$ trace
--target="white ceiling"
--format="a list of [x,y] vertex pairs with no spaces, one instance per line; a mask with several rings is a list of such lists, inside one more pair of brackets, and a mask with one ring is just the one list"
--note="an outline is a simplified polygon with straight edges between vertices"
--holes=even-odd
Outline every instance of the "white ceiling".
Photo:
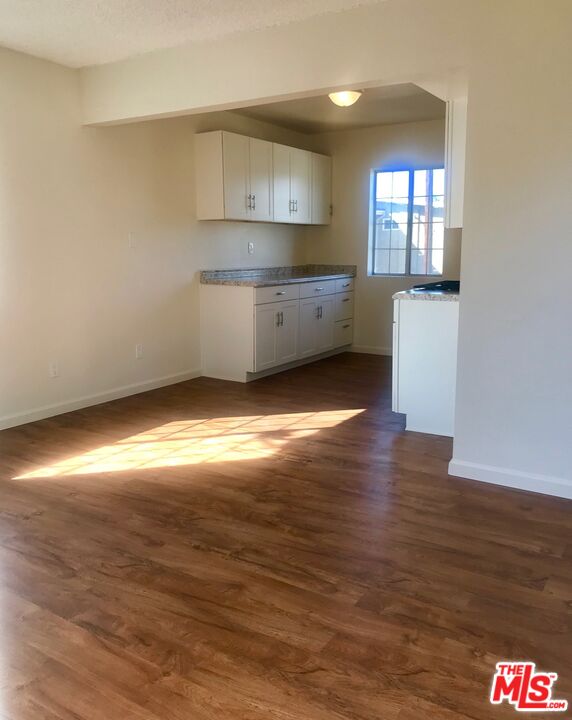
[[355,105],[347,108],[340,108],[333,104],[326,95],[250,107],[234,111],[243,115],[301,132],[311,134],[315,133],[436,119],[445,117],[445,103],[431,94],[412,84],[402,84],[389,86],[367,89]]
[[362,5],[375,4],[384,0],[0,0],[0,45],[44,58],[73,67],[106,63],[147,52],[211,39],[233,33],[284,24],[322,14],[341,11]]

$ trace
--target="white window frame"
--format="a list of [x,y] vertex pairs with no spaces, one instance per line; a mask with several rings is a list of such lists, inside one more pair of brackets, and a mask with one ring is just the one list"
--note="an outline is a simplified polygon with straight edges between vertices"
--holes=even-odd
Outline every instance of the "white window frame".
[[[369,276],[398,278],[408,277],[435,278],[444,277],[444,267],[445,247],[443,247],[443,273],[411,273],[412,230],[413,226],[413,196],[414,173],[418,171],[425,171],[444,170],[443,165],[430,165],[419,167],[398,167],[376,168],[372,169],[370,176],[369,228],[368,245],[368,263],[367,272]],[[376,244],[377,174],[386,172],[390,173],[399,172],[409,172],[408,214],[406,248],[406,271],[402,273],[383,273],[375,271],[375,260]],[[431,173],[431,188],[432,190],[433,177]],[[430,197],[433,197],[432,191]]]

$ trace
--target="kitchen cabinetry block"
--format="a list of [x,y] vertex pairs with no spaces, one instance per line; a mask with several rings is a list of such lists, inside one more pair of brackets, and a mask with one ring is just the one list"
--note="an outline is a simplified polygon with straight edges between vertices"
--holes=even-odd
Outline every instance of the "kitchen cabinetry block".
[[198,220],[228,220],[310,224],[327,224],[330,220],[331,184],[331,158],[301,149],[273,143],[225,131],[215,131],[195,135],[196,187],[196,207]]
[[324,280],[320,282],[293,283],[260,287],[201,284],[201,337],[203,374],[210,377],[243,382],[254,379],[261,373],[275,372],[298,362],[306,362],[313,357],[319,357],[351,344],[353,337],[353,292],[336,293],[336,280]]

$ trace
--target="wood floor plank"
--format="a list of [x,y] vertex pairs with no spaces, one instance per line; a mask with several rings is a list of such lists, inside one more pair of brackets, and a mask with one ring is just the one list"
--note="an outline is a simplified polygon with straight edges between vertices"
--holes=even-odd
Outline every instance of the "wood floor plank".
[[0,719],[5,720],[374,720],[491,720],[515,715],[507,705],[491,709],[487,697],[496,661],[528,658],[561,675],[554,695],[572,700],[572,503],[447,476],[451,439],[405,432],[403,417],[391,412],[390,358],[345,354],[245,385],[203,378],[0,432]]

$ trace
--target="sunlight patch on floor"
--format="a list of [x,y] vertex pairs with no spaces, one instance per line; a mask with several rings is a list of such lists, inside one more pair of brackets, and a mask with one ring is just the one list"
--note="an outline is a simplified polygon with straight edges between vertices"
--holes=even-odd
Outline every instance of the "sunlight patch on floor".
[[89,451],[21,475],[13,479],[27,479],[89,474],[190,465],[195,464],[260,459],[274,455],[291,441],[311,436],[323,429],[333,427],[360,414],[364,409],[344,410],[200,419],[172,422],[132,436],[118,442]]

